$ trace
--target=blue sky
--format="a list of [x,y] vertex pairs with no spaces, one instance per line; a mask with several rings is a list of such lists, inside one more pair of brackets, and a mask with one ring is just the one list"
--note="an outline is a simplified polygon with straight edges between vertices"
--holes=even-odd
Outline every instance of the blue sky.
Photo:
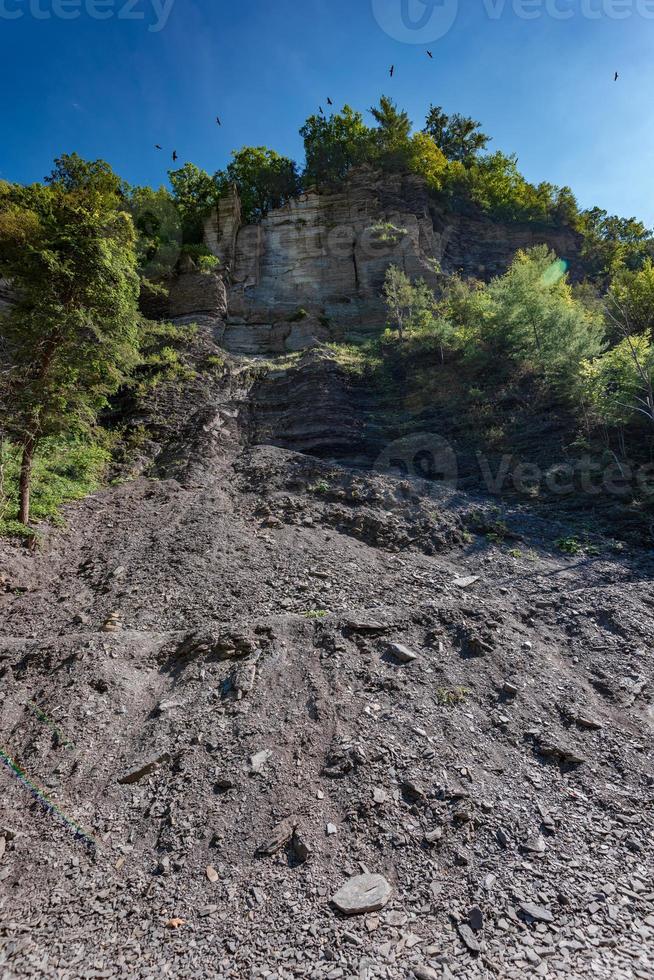
[[[225,164],[233,147],[263,144],[301,159],[300,124],[328,98],[365,110],[383,94],[391,94],[420,127],[430,102],[475,116],[494,138],[492,147],[515,152],[527,178],[571,185],[583,206],[597,204],[621,215],[635,215],[654,226],[652,175],[654,165],[654,0],[457,0],[353,0],[0,0],[0,86],[4,94],[0,146],[0,177],[25,182],[44,178],[57,154],[74,150],[87,158],[105,158],[128,182],[158,185],[165,182],[172,150],[212,172]],[[387,77],[390,63],[397,65],[394,79]],[[215,114],[222,116],[223,128],[215,126]]]

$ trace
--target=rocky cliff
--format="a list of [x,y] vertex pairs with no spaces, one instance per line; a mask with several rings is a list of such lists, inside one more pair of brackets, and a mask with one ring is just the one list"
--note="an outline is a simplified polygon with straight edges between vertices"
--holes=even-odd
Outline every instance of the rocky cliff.
[[172,285],[168,315],[176,319],[198,315],[212,320],[217,340],[230,352],[248,354],[275,353],[300,350],[318,341],[337,340],[379,329],[385,318],[380,292],[388,265],[397,264],[412,278],[420,277],[436,285],[436,269],[487,279],[505,270],[518,249],[545,242],[569,262],[573,275],[579,268],[579,239],[569,230],[539,229],[530,225],[494,223],[485,217],[446,211],[434,198],[422,179],[414,175],[389,175],[363,169],[354,174],[342,189],[326,192],[310,191],[267,215],[259,225],[243,225],[239,198],[234,190],[206,222],[204,241],[221,262],[221,278],[184,271]]
[[0,277],[0,313],[4,310],[8,308],[12,299],[12,296],[9,283]]
[[[488,495],[466,479],[485,416],[457,410],[455,377],[421,359],[392,360],[364,376],[353,352],[321,347],[275,358],[247,357],[242,352],[277,353],[376,327],[383,316],[377,296],[386,265],[395,260],[412,275],[434,275],[430,260],[485,276],[504,269],[516,248],[540,240],[535,232],[438,212],[417,181],[406,179],[378,186],[371,174],[358,176],[341,194],[305,196],[254,227],[241,227],[238,200],[232,196],[208,225],[207,239],[221,259],[222,275],[204,274],[184,259],[162,315],[201,324],[187,347],[192,370],[182,383],[161,382],[133,415],[135,460],[111,485],[65,508],[64,522],[40,526],[38,548],[0,539],[0,974],[3,980],[172,977],[244,980],[541,980],[626,980],[651,978],[654,947],[652,868],[654,570],[652,551],[595,534],[600,498],[586,494],[582,522],[566,518],[560,496],[541,506]],[[485,423],[501,429],[523,462],[535,447],[544,466],[556,416],[541,410],[528,387],[496,392],[496,410]],[[575,240],[551,235],[546,241],[574,262]]]

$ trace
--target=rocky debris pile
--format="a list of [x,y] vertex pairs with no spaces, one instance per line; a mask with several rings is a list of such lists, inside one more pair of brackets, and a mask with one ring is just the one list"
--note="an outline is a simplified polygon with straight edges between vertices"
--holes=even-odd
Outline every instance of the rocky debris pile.
[[[0,768],[0,966],[3,976],[49,978],[195,976],[404,980],[408,978],[650,978],[654,948],[652,707],[652,557],[608,552],[585,564],[554,553],[549,525],[520,512],[509,515],[525,551],[465,532],[469,502],[438,501],[388,477],[355,473],[279,449],[261,448],[216,460],[200,482],[136,480],[71,506],[69,529],[51,532],[41,554],[3,546],[0,718],[3,748],[60,812],[85,831],[92,847],[35,802],[5,767]],[[361,511],[397,531],[382,537],[361,532]],[[334,506],[353,517],[334,521]],[[429,515],[431,532],[415,531]]]

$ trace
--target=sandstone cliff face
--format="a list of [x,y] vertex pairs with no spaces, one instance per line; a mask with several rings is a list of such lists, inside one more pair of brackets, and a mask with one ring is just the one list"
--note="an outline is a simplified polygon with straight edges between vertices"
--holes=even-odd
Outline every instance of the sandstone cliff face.
[[413,279],[421,277],[435,286],[438,269],[487,279],[505,270],[518,249],[545,242],[568,261],[574,276],[579,264],[579,241],[574,232],[494,223],[483,217],[447,212],[435,202],[422,179],[414,175],[384,175],[365,169],[353,174],[344,188],[334,192],[310,191],[269,214],[259,225],[242,225],[239,196],[233,190],[206,223],[204,241],[221,262],[221,278],[186,271],[172,286],[168,315],[176,319],[192,318],[196,312],[214,322],[216,339],[230,352],[245,354],[280,353],[299,350],[316,343],[379,330],[386,318],[380,293],[388,265],[396,264]]

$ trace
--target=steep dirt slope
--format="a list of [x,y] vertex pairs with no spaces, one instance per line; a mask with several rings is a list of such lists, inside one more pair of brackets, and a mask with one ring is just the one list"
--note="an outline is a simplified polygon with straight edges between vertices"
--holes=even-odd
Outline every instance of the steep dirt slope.
[[[564,558],[552,545],[567,529],[518,511],[502,515],[514,538],[505,546],[469,532],[499,517],[483,500],[349,470],[276,447],[243,448],[216,419],[205,421],[205,449],[179,479],[137,479],[67,508],[68,528],[49,531],[40,552],[1,547],[0,746],[32,783],[32,792],[5,763],[0,768],[0,961],[2,977],[251,977],[294,978],[652,977],[654,946],[652,702],[652,556],[603,550],[593,558]],[[394,893],[382,910],[346,919],[329,902],[350,875],[384,874]],[[58,810],[48,812],[33,786],[47,794]]]

